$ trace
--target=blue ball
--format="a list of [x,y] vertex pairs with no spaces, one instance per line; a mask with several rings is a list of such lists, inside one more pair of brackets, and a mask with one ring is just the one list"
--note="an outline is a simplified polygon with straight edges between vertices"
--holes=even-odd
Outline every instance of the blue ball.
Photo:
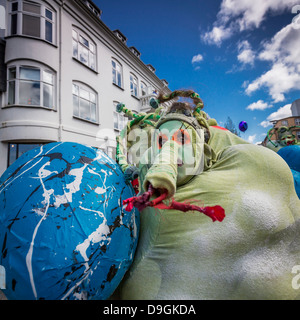
[[291,145],[282,148],[278,150],[277,154],[279,154],[286,162],[289,166],[293,175],[295,188],[297,194],[300,199],[300,145]]
[[290,167],[292,169],[300,172],[300,145],[290,145],[279,149],[277,153],[285,160]]
[[247,130],[248,126],[247,122],[245,121],[241,121],[239,124],[239,130],[243,132],[245,132]]
[[108,299],[121,281],[133,260],[138,238],[140,225],[139,212],[134,208],[129,212],[123,209],[122,201],[135,195],[131,185],[125,182],[124,176],[118,164],[101,151],[76,143],[66,142],[62,143],[51,143],[25,153],[7,169],[0,179],[0,264],[5,268],[6,278],[6,289],[2,291],[10,299]]
[[293,175],[295,190],[298,197],[300,200],[300,171],[298,171],[291,169],[292,175]]

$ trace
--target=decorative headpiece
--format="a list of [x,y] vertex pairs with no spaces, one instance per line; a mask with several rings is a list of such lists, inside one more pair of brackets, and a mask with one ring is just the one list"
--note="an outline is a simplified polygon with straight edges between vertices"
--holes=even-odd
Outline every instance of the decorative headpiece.
[[[123,112],[125,116],[133,118],[121,132],[117,138],[116,160],[125,174],[125,178],[132,181],[138,174],[138,169],[133,166],[128,164],[127,159],[124,153],[124,146],[122,145],[122,141],[129,133],[133,128],[133,126],[142,128],[151,127],[157,128],[166,121],[176,119],[187,122],[196,129],[202,127],[205,131],[205,141],[207,142],[210,136],[209,126],[206,113],[202,110],[204,105],[202,100],[198,94],[191,90],[176,90],[167,95],[161,94],[156,98],[151,98],[149,103],[151,107],[155,109],[155,112],[151,113],[142,113],[136,114],[127,108],[123,103],[119,103],[116,108],[117,113]],[[159,105],[178,97],[191,98],[195,105],[191,112],[183,112],[169,113],[167,108]]]

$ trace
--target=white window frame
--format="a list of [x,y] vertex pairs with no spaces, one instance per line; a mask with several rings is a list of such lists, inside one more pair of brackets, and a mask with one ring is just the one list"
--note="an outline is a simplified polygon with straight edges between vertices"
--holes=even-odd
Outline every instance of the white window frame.
[[[95,71],[97,71],[97,47],[95,42],[90,39],[86,34],[74,27],[72,29],[72,57],[88,67],[89,68]],[[83,51],[87,51],[87,56],[86,60],[82,60],[81,54]]]
[[[113,123],[114,129],[114,130],[121,131],[122,131],[124,127],[125,127],[127,123],[127,119],[123,114],[116,111],[114,111],[113,113],[114,119],[113,117],[114,125]],[[117,106],[119,102],[115,101],[113,103],[113,110],[116,110],[116,106]],[[117,126],[116,124],[117,122]],[[115,121],[116,120],[118,121]]]
[[[98,95],[96,91],[89,86],[81,82],[77,81],[72,81],[72,99],[73,117],[96,124],[99,124]],[[83,107],[84,103],[89,105],[89,115],[84,117]],[[76,110],[77,106],[75,104],[76,98],[78,101],[78,113]],[[77,87],[77,93],[75,87]]]
[[132,96],[137,97],[138,97],[138,78],[132,73],[130,73],[130,91]]
[[[11,36],[17,35],[27,37],[31,37],[43,40],[49,43],[56,44],[56,11],[43,2],[14,0],[16,1],[10,1],[9,6],[9,12],[8,35]],[[39,18],[40,24],[40,36],[24,34],[23,25],[24,20],[24,16],[29,16],[33,18]],[[40,13],[31,12],[24,10],[24,4],[32,5],[40,8]],[[46,24],[51,25],[51,33],[52,39],[47,39],[47,29]],[[16,20],[16,29],[14,34],[12,28],[12,21],[14,15],[17,19]],[[12,10],[14,4],[17,4],[18,7],[17,10],[13,11]],[[51,13],[51,19],[49,16],[50,14],[47,15],[47,13]]]
[[300,118],[295,118],[295,125],[300,126]]
[[147,95],[148,91],[147,93],[147,86],[145,82],[141,81],[141,96],[143,96]]
[[[7,68],[7,92],[6,105],[9,106],[36,107],[41,107],[46,109],[55,110],[56,100],[56,73],[52,70],[46,66],[37,63],[31,62],[30,63],[20,61],[20,62],[8,65]],[[22,100],[21,93],[21,85],[26,83],[28,84],[33,83],[39,83],[39,104],[35,104],[29,101],[29,98],[27,103],[20,101]],[[38,70],[40,75],[39,79],[32,79],[21,77],[21,70],[30,69],[36,71]],[[48,88],[48,92],[52,91],[52,102],[50,106],[46,104],[46,88]],[[14,94],[13,96],[14,100],[12,104],[10,100],[11,94],[10,90],[12,90],[10,83],[14,83]],[[13,78],[10,77],[11,73],[9,71],[15,68],[15,77]],[[49,74],[51,79],[49,82]]]
[[121,88],[123,88],[123,69],[121,63],[119,63],[116,59],[112,58],[112,83]]
[[288,126],[288,121],[286,120],[281,120],[281,125],[284,126]]

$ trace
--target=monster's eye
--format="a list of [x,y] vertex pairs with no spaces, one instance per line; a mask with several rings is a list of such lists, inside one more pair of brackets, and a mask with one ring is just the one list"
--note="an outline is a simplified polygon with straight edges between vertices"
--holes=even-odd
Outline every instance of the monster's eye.
[[161,149],[163,145],[167,140],[168,142],[168,138],[167,135],[161,133],[158,135],[157,142],[158,148]]
[[173,134],[172,139],[173,140],[179,144],[179,145],[183,145],[183,144],[187,145],[191,143],[190,135],[189,135],[188,131],[183,129],[179,129]]

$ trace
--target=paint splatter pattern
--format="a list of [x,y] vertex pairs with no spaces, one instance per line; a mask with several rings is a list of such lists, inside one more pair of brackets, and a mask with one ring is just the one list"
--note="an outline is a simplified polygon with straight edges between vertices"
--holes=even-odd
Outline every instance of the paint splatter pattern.
[[124,181],[123,174],[118,165],[104,153],[93,148],[74,143],[66,142],[62,143],[51,143],[28,152],[22,156],[1,176],[0,183],[0,263],[6,268],[7,288],[4,293],[10,299],[107,299],[115,290],[132,262],[137,243],[139,226],[139,212],[135,209],[127,213],[122,206],[123,200],[133,196],[134,192],[131,186]]

